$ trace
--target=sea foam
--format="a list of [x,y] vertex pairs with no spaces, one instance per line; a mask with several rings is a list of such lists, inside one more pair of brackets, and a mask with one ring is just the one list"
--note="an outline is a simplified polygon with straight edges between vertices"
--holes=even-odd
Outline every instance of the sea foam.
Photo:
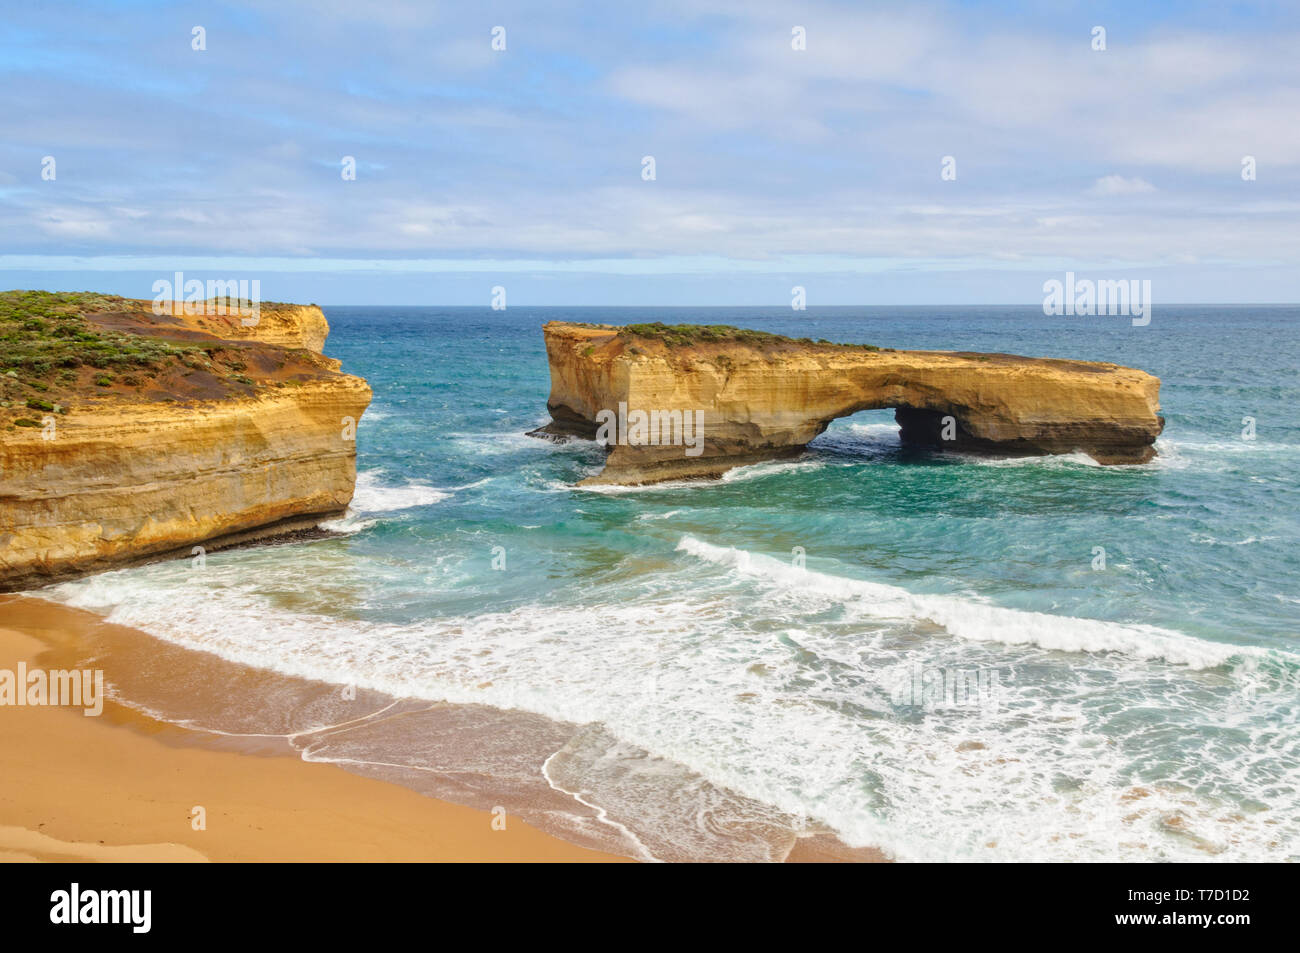
[[[759,578],[772,585],[821,592],[842,600],[869,615],[930,621],[962,639],[1011,645],[1028,644],[1069,652],[1117,652],[1143,659],[1159,659],[1197,669],[1220,667],[1244,656],[1263,656],[1269,654],[1262,649],[1209,642],[1174,631],[1143,624],[1126,624],[1005,608],[950,596],[915,594],[899,587],[799,568],[776,558],[731,547],[720,547],[685,535],[676,548],[711,563],[727,566],[744,575]],[[1300,663],[1300,658],[1290,657],[1292,664]]]

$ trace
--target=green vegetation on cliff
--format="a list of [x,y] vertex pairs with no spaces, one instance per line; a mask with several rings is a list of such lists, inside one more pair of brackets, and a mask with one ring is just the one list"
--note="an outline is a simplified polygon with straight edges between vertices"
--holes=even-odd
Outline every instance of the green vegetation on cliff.
[[[84,387],[83,377],[89,376],[98,386],[109,387],[119,377],[123,383],[137,386],[174,360],[189,360],[197,348],[146,336],[104,329],[88,322],[83,315],[128,310],[132,305],[121,297],[88,292],[0,291],[0,407],[11,408],[11,414],[20,408],[67,414],[69,397]],[[12,418],[10,426],[34,426],[29,417]]]
[[[317,375],[323,367],[321,357],[301,350],[275,349],[272,355],[260,343],[223,340],[219,324],[211,327],[200,317],[197,322],[204,331],[178,329],[152,313],[148,303],[105,294],[14,290],[0,293],[0,427],[35,426],[30,417],[18,417],[20,411],[66,414],[70,408],[116,395],[161,400],[218,399],[252,394],[264,386],[293,386],[295,374]],[[264,302],[262,312],[295,306]],[[257,379],[245,373],[255,359],[260,369]]]
[[684,324],[668,325],[660,322],[625,325],[620,331],[620,335],[656,340],[670,347],[684,347],[704,343],[741,343],[760,347],[795,344],[853,348],[874,351],[881,349],[867,344],[841,344],[822,339],[815,342],[809,338],[792,338],[778,334],[726,325],[710,325]]
[[58,293],[39,291],[10,291],[0,293],[0,373],[14,372],[21,378],[43,379],[60,369],[85,367],[126,372],[134,369],[155,370],[174,357],[193,352],[196,348],[145,336],[102,329],[87,322],[82,315],[89,313],[126,310],[129,304],[120,297],[91,293]]

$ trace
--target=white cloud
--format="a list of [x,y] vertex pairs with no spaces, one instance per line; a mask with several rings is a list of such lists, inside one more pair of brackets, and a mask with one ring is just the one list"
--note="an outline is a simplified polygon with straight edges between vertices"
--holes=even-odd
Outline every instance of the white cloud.
[[1093,186],[1089,190],[1090,194],[1102,196],[1129,195],[1148,193],[1156,191],[1155,187],[1144,179],[1136,177],[1129,178],[1116,174],[1110,174],[1097,179]]
[[[0,251],[284,255],[360,258],[467,256],[482,259],[715,256],[738,262],[781,262],[793,254],[871,259],[1019,261],[1042,255],[1109,261],[1300,261],[1296,187],[1300,177],[1300,40],[1292,33],[1112,32],[1106,53],[1091,51],[1088,31],[1044,28],[1049,19],[999,17],[964,10],[862,9],[813,3],[799,7],[696,0],[639,8],[632,19],[504,10],[511,51],[494,55],[481,16],[450,24],[436,18],[449,10],[411,1],[371,19],[361,6],[330,0],[339,16],[307,15],[292,36],[321,69],[287,73],[272,53],[281,36],[267,28],[212,51],[199,75],[183,43],[184,60],[155,60],[123,39],[124,74],[81,70],[0,94],[7,120],[0,164],[23,173],[0,193]],[[41,184],[31,156],[58,155],[59,182]],[[1240,180],[1240,159],[1248,153],[1259,159],[1259,181]],[[338,157],[357,156],[358,181],[340,179]],[[288,22],[308,6],[294,0],[288,12],[269,6],[269,20]],[[807,26],[808,50],[790,50],[791,24]],[[943,155],[958,157],[958,180],[939,179]],[[658,181],[640,180],[640,157],[657,158]],[[1095,197],[1145,196],[1141,210]],[[213,84],[198,96],[190,88],[201,74]]]

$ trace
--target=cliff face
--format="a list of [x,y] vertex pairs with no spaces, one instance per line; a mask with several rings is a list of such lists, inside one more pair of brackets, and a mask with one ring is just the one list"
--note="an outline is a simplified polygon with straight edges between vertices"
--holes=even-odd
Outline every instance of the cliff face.
[[[893,408],[905,443],[1006,454],[1040,454],[1084,451],[1103,463],[1140,463],[1154,456],[1153,442],[1164,425],[1158,413],[1159,379],[1142,371],[1111,364],[973,353],[890,351],[858,346],[803,342],[735,329],[638,327],[632,330],[551,322],[544,329],[553,387],[547,404],[554,420],[539,435],[571,434],[588,438],[605,437],[612,447],[603,472],[583,482],[633,484],[676,478],[716,476],[737,465],[795,454],[834,419],[868,409]],[[635,413],[659,414],[660,427],[649,426],[649,437],[662,436],[663,423],[678,411],[700,411],[698,448],[680,440],[656,445],[637,440]],[[630,425],[621,426],[621,404]]]
[[[316,353],[329,328],[319,308],[276,307],[255,326],[230,333],[226,317],[157,317],[148,312],[148,303],[115,300],[110,311],[80,315],[87,333],[114,345],[94,366],[76,365],[42,381],[28,377],[49,361],[30,363],[5,382],[7,399],[45,384],[36,401],[5,399],[10,414],[26,415],[0,425],[0,591],[29,588],[55,579],[172,554],[188,556],[195,545],[209,550],[260,537],[307,528],[344,511],[352,497],[355,479],[355,427],[371,398],[365,380],[336,372],[339,363]],[[153,364],[123,374],[114,360],[142,362],[141,349],[152,347],[161,355]]]

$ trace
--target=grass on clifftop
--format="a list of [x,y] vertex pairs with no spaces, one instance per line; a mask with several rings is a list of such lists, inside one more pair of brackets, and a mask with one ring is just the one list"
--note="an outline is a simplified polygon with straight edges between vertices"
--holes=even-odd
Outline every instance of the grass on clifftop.
[[195,347],[175,344],[156,338],[107,330],[93,326],[83,318],[82,314],[127,309],[127,301],[119,297],[90,293],[55,293],[39,291],[10,291],[0,293],[0,373],[25,379],[44,379],[61,370],[85,367],[108,371],[156,370],[173,357],[196,351]]
[[619,334],[661,341],[668,347],[683,347],[703,343],[741,343],[759,346],[786,344],[818,345],[851,348],[873,351],[882,350],[874,345],[837,343],[822,339],[815,341],[807,337],[797,339],[778,334],[726,325],[708,325],[686,324],[668,325],[660,322],[625,325]]
[[31,418],[43,412],[67,413],[71,399],[104,394],[127,387],[130,394],[151,383],[171,368],[181,373],[205,371],[241,385],[254,383],[239,373],[246,369],[234,344],[207,345],[176,342],[145,334],[111,330],[86,321],[85,314],[139,311],[140,304],[120,297],[89,292],[0,291],[0,426],[7,417],[9,426],[38,426]]

